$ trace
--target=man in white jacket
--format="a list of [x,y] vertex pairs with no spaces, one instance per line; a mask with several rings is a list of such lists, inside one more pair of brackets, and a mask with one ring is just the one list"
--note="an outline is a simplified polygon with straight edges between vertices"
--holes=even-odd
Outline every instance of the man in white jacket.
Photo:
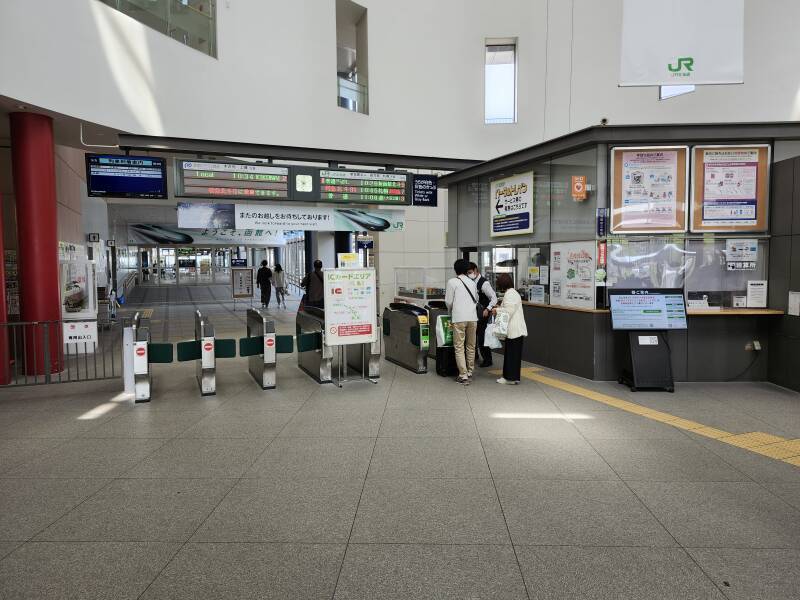
[[463,259],[459,259],[453,264],[456,275],[447,282],[445,300],[447,306],[451,314],[451,321],[453,329],[453,341],[456,363],[459,371],[458,382],[465,385],[469,384],[474,369],[477,322],[477,304],[478,292],[474,281],[467,276],[469,262]]

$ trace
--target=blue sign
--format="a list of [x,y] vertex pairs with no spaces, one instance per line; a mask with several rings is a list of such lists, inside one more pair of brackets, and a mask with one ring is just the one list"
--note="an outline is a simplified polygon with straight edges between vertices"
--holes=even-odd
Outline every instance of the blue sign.
[[609,208],[597,208],[597,235],[600,239],[606,237],[607,233],[607,227]]
[[412,206],[437,207],[438,197],[437,176],[431,175],[414,175],[413,180],[413,185]]

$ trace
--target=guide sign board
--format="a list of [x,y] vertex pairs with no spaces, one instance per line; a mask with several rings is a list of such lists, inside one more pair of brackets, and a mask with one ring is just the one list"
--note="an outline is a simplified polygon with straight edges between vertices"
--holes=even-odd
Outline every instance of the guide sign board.
[[374,269],[364,268],[350,268],[346,269],[324,269],[325,335],[325,343],[329,346],[366,343],[373,343],[377,338],[376,274]]

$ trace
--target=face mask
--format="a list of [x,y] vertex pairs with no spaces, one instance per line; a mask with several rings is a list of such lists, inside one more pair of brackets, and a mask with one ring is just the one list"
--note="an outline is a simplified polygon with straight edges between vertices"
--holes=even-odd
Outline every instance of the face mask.
[[470,279],[475,280],[478,278],[478,275],[474,273],[467,274]]

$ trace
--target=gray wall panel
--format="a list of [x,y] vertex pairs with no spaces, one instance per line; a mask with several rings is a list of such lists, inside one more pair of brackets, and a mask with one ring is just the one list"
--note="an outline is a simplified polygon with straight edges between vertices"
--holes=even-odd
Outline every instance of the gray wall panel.
[[772,201],[770,222],[773,236],[780,235],[790,235],[792,228],[795,166],[796,160],[792,159],[774,163],[772,171]]
[[769,307],[783,310],[787,310],[788,292],[790,288],[792,241],[792,236],[781,236],[770,239],[769,264],[769,279],[768,290],[769,298],[768,303]]

